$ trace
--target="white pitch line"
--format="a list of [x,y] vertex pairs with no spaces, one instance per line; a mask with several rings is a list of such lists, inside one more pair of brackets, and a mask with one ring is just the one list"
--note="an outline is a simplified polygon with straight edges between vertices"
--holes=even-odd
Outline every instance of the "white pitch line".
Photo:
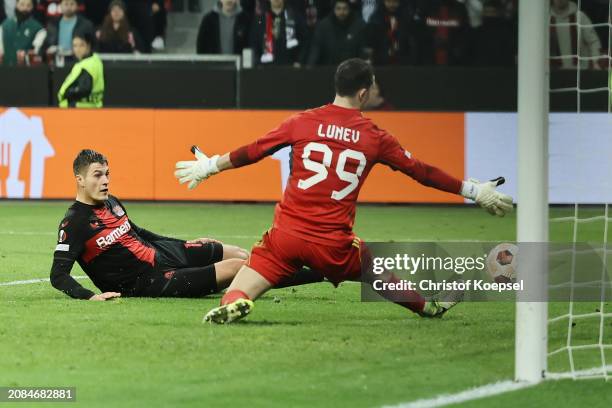
[[503,381],[469,389],[455,394],[444,394],[428,399],[422,399],[390,406],[386,406],[382,408],[435,408],[483,398],[517,390],[533,386],[536,384],[525,382]]
[[[45,282],[49,282],[51,280],[48,278],[41,278],[39,279],[33,279],[16,281],[4,282],[0,282],[0,286],[8,286],[21,285],[37,283]],[[75,279],[86,279],[89,277],[85,276],[71,276]]]
[[10,231],[0,231],[0,235],[13,235],[34,236],[54,236],[58,234],[51,232],[42,232],[22,231],[12,231],[8,230]]

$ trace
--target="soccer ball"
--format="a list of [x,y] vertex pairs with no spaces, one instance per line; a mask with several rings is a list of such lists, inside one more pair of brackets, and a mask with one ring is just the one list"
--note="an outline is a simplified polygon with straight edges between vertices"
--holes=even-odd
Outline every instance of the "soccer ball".
[[518,264],[518,248],[516,245],[508,243],[502,243],[493,248],[488,255],[486,261],[487,271],[491,277],[496,282],[514,282],[516,278],[516,271]]

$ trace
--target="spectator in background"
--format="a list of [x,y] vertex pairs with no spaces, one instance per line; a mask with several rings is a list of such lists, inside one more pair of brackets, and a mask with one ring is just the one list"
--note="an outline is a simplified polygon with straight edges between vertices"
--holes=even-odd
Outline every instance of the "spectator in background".
[[608,23],[612,23],[612,11],[610,8],[610,0],[589,0],[587,1],[583,0],[580,4],[583,12],[591,19],[594,24],[603,24],[597,27],[594,27],[597,33],[599,38],[602,42],[602,49],[607,50],[610,46],[610,36],[612,32],[607,25]]
[[164,0],[153,0],[152,6],[153,22],[153,40],[151,44],[153,50],[158,51],[163,51],[165,48],[165,39],[167,23],[167,13]]
[[[137,47],[144,51],[149,52],[153,49],[161,51],[165,48],[165,34],[167,22],[167,15],[164,0],[124,0],[126,15],[133,28],[133,32],[137,40]],[[97,27],[102,24],[107,13],[111,0],[83,0],[85,7],[85,14],[93,23]]]
[[17,0],[15,5],[14,16],[6,19],[0,27],[0,57],[2,55],[3,65],[7,66],[16,65],[18,62],[18,53],[32,50],[37,54],[45,39],[46,32],[40,23],[33,18],[32,14],[34,6],[33,0]]
[[52,55],[58,53],[65,55],[72,55],[72,40],[75,35],[79,34],[87,34],[90,38],[94,38],[94,28],[91,22],[86,18],[77,14],[78,6],[77,0],[62,0],[60,4],[61,6],[62,17],[58,19],[49,22],[47,28],[48,33],[43,52]]
[[250,25],[251,23],[249,15],[243,11],[237,0],[220,0],[214,7],[212,11],[206,14],[203,18],[200,25],[197,40],[197,54],[241,54],[243,49],[248,46]]
[[[58,19],[62,17],[62,11],[61,0],[38,0],[35,9],[35,17],[39,19],[45,26],[50,22]],[[76,12],[83,14],[85,10],[85,6],[82,2],[78,4]]]
[[312,33],[314,31],[317,24],[331,13],[333,0],[293,0],[288,3],[294,11],[304,17],[307,30]]
[[331,11],[333,0],[288,0],[288,6],[304,19],[305,27],[305,37],[302,45],[305,58],[308,56],[308,50],[310,50],[316,27],[320,21],[331,14]]
[[77,60],[61,87],[58,93],[58,101],[59,107],[96,108],[102,108],[105,86],[104,79],[103,64],[98,55],[94,53],[92,48],[93,42],[93,36],[87,32],[82,33],[75,33],[73,40],[73,53]]
[[136,41],[135,36],[131,29],[125,13],[125,5],[122,0],[113,0],[109,7],[109,11],[101,27],[96,33],[96,37],[98,41],[98,51],[102,53],[133,53],[137,52]]
[[128,19],[143,41],[143,52],[148,53],[152,52],[152,43],[154,39],[155,32],[153,12],[154,7],[154,0],[125,0],[127,8],[127,13]]
[[399,0],[382,0],[378,5],[377,9],[371,16],[367,28],[367,40],[373,63],[377,65],[398,64],[409,64],[414,62],[415,47],[408,10],[411,10],[410,4],[404,4],[403,8]]
[[468,65],[470,61],[470,25],[465,4],[457,0],[425,0],[417,3],[412,13],[412,20],[414,24],[415,36],[418,47],[417,63],[427,65]]
[[369,20],[371,16],[376,10],[379,0],[362,0],[361,10],[361,14],[362,18],[366,23],[370,21]]
[[517,17],[518,5],[517,0],[466,0],[466,6],[471,26],[473,30],[471,38],[473,53],[473,61],[475,65],[486,66],[511,66],[515,64],[518,44],[518,21]]
[[384,98],[383,92],[380,86],[376,80],[370,89],[370,94],[366,103],[362,109],[363,110],[391,111],[396,108]]
[[43,25],[47,26],[50,21],[61,18],[62,15],[60,6],[61,0],[38,0],[37,4],[35,4],[35,15]]
[[287,6],[302,18],[305,26],[304,38],[302,42],[302,50],[305,64],[307,63],[308,53],[311,48],[316,27],[323,19],[331,14],[333,3],[334,0],[286,0]]
[[[578,45],[580,50],[580,57],[594,57],[602,55],[601,43],[597,34],[593,27],[588,25],[592,24],[588,16],[578,9],[575,3],[568,0],[551,0],[550,57],[568,56],[563,58],[551,58],[550,63],[552,67],[570,69],[578,67],[578,58],[574,57],[578,54]],[[580,60],[580,67],[581,69],[589,68],[600,69],[599,62],[596,58],[591,60]],[[566,24],[570,22],[570,25],[562,26],[555,26],[555,24]],[[579,34],[576,24],[577,22],[581,25]],[[578,38],[580,39],[580,44],[578,44]]]
[[285,6],[284,0],[270,0],[268,9],[260,16],[255,18],[251,32],[251,43],[256,64],[293,65],[297,67],[301,65],[305,58],[306,49],[304,45],[306,33],[305,24],[300,15]]
[[319,23],[316,28],[308,59],[308,65],[337,65],[346,59],[358,57],[363,57],[365,52],[365,24],[359,15],[354,15],[350,5],[349,0],[336,0],[334,6],[333,12]]

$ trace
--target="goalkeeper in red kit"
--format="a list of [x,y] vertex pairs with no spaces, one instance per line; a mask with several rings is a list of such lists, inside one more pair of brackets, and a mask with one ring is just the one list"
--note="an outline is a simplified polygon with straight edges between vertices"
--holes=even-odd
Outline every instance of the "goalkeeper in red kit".
[[[241,268],[224,295],[219,306],[206,313],[204,320],[215,323],[229,323],[244,317],[254,308],[253,301],[284,279],[292,276],[304,265],[322,272],[329,281],[336,285],[343,281],[369,281],[361,274],[362,258],[370,257],[367,248],[352,231],[359,192],[373,166],[378,162],[400,171],[424,185],[474,200],[491,214],[502,216],[513,208],[512,198],[496,191],[497,182],[461,181],[439,169],[418,160],[399,144],[398,140],[362,115],[360,109],[367,101],[374,78],[372,67],[362,59],[351,59],[339,64],[335,76],[336,97],[332,104],[293,115],[269,133],[252,143],[220,156],[208,157],[195,148],[196,161],[177,162],[175,175],[181,183],[189,182],[189,188],[194,188],[202,181],[219,172],[252,164],[286,146],[292,146],[292,170],[282,199],[276,207],[273,226],[253,248],[247,263]],[[457,293],[445,299],[435,298],[427,300],[416,292],[407,290],[402,301],[394,302],[424,317],[439,317],[460,301],[462,294]],[[392,282],[398,279],[392,275],[385,278]]]

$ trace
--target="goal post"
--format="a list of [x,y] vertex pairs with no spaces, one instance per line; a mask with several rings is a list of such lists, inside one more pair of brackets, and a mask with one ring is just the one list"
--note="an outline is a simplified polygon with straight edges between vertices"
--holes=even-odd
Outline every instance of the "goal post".
[[[524,243],[546,243],[548,239],[548,144],[549,82],[548,54],[549,44],[549,1],[519,0],[518,96],[518,177],[517,240],[523,257],[526,250],[538,250],[539,245],[528,247]],[[547,349],[547,311],[548,305],[544,298],[539,302],[528,301],[518,296],[516,306],[515,352],[515,380],[535,383],[542,380],[546,371]],[[546,264],[545,254],[533,254],[541,261],[531,266],[519,265],[516,278],[524,281],[526,287],[542,287],[545,296]]]
[[[612,183],[608,177],[612,169],[609,158],[612,151],[612,31],[612,0],[593,12],[594,22],[582,9],[582,0],[578,0],[572,11],[577,17],[551,21],[548,1],[519,0],[518,135],[518,150],[517,239],[522,261],[518,264],[517,279],[522,280],[526,291],[517,293],[515,329],[515,381],[537,383],[545,379],[596,379],[612,380],[612,312],[609,305],[612,298],[612,249],[609,244],[612,240]],[[566,252],[567,278],[556,269],[552,280],[563,279],[549,286],[548,265],[549,225],[554,225],[554,240],[571,245],[571,249],[550,252],[551,257]],[[566,41],[564,52],[549,57],[549,30],[557,32],[564,30],[576,39],[568,52]],[[576,98],[575,113],[549,113],[549,96],[560,94]],[[551,60],[567,68],[562,77],[568,80],[575,69],[575,87],[562,82],[560,86],[550,87],[549,64]],[[569,208],[553,210],[554,217],[549,217],[549,193],[555,203],[573,203],[572,216]],[[555,297],[549,304],[548,291],[567,288],[567,299]],[[607,47],[596,42],[596,30],[608,33]],[[549,155],[549,118],[553,125],[551,129],[551,155]],[[551,258],[551,265],[559,267],[560,258]],[[570,143],[569,148],[559,150],[561,143]],[[588,168],[589,177],[573,177],[585,173]],[[552,177],[549,190],[549,164]]]

